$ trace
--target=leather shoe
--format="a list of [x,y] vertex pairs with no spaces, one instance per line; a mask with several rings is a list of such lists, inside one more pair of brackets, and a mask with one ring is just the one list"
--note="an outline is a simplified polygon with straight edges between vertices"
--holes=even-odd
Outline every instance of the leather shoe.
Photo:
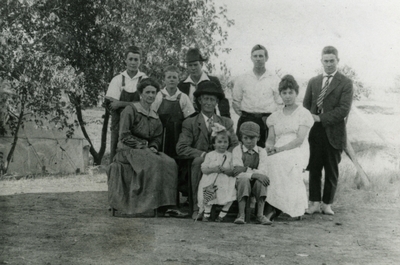
[[310,215],[314,213],[320,213],[320,202],[309,202],[309,206],[307,210],[306,209],[306,214],[310,214]]
[[331,208],[331,204],[324,204],[324,202],[321,206],[322,213],[328,215],[334,215],[334,211]]
[[245,219],[244,216],[239,216],[239,217],[235,219],[234,224],[246,224],[245,220],[243,219]]
[[256,221],[257,224],[267,225],[271,225],[272,224],[272,220],[271,222],[267,217],[263,215],[264,216],[257,216]]

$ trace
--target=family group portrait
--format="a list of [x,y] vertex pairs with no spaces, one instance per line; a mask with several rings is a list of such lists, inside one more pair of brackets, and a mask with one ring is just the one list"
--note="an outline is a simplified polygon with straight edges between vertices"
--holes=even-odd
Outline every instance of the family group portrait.
[[169,1],[147,0],[8,0],[0,5],[0,264],[398,264],[400,260],[400,137],[400,70],[396,60],[400,54],[400,35],[397,30],[399,4],[393,2],[323,1],[275,1],[183,0]]

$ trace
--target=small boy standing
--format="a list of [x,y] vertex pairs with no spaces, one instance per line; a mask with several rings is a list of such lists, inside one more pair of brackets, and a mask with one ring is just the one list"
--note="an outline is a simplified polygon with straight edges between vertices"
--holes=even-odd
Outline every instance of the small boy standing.
[[233,171],[236,178],[237,199],[239,203],[239,212],[238,216],[234,222],[236,224],[245,224],[245,213],[246,203],[252,194],[255,196],[257,203],[257,216],[256,221],[258,224],[269,225],[273,223],[264,215],[264,207],[267,194],[267,187],[269,184],[269,179],[267,176],[266,162],[267,156],[265,149],[256,145],[257,142],[260,136],[260,126],[253,122],[244,122],[240,127],[240,136],[241,144],[234,148],[232,152],[234,170]]
[[177,156],[176,151],[176,144],[179,138],[179,136],[182,130],[182,121],[191,115],[196,111],[189,97],[178,89],[177,85],[179,81],[179,76],[180,72],[178,67],[174,66],[168,66],[164,71],[164,77],[165,88],[160,90],[156,96],[154,103],[153,102],[152,107],[159,115],[159,117],[165,129],[165,132],[162,149],[165,154],[172,157]]

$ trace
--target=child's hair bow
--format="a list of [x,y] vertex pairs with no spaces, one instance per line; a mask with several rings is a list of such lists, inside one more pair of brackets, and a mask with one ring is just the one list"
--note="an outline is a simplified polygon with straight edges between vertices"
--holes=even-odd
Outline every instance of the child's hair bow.
[[212,129],[212,133],[211,136],[214,137],[219,133],[221,132],[225,132],[226,130],[226,128],[220,124],[218,123],[214,123],[211,129]]

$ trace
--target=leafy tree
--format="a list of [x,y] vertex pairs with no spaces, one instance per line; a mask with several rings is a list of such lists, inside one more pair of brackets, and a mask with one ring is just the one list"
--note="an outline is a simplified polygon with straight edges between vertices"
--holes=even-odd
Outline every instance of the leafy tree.
[[[163,67],[169,64],[181,65],[182,59],[187,49],[195,46],[200,48],[206,55],[217,56],[222,52],[230,51],[222,48],[227,38],[227,32],[223,29],[223,25],[230,26],[234,23],[226,17],[227,10],[223,7],[216,8],[212,1],[204,0],[175,0],[171,1],[153,0],[134,1],[102,0],[31,0],[30,8],[35,10],[35,15],[29,19],[15,18],[29,34],[34,34],[40,36],[41,40],[40,50],[48,54],[60,57],[80,73],[84,73],[86,92],[83,94],[69,93],[70,98],[75,107],[78,120],[84,135],[91,145],[90,152],[94,159],[94,164],[100,164],[106,148],[107,132],[109,113],[105,111],[102,130],[100,151],[96,151],[89,136],[86,131],[82,110],[96,104],[98,98],[104,95],[112,77],[124,69],[123,60],[123,49],[130,45],[137,45],[143,49],[142,71],[161,80]],[[206,66],[210,72],[217,67],[209,62]],[[228,73],[226,65],[221,63],[220,69]],[[36,23],[43,20],[45,23]],[[16,8],[10,5],[10,9]]]
[[[9,152],[7,156],[4,171],[6,172],[17,143],[19,130],[25,121],[33,121],[39,126],[43,126],[45,119],[62,129],[66,127],[69,135],[73,134],[74,126],[68,119],[73,109],[62,105],[61,97],[63,93],[83,94],[83,75],[78,75],[73,68],[60,57],[41,51],[40,46],[42,45],[41,36],[32,31],[26,31],[21,22],[25,20],[32,22],[37,15],[31,8],[30,3],[10,1],[9,5],[1,7],[0,31],[0,78],[3,92],[5,87],[12,93],[7,99],[7,110],[3,104],[2,112],[15,110],[15,116],[7,121],[14,138]],[[45,21],[35,21],[39,23],[48,23]],[[1,133],[5,133],[5,127]]]

